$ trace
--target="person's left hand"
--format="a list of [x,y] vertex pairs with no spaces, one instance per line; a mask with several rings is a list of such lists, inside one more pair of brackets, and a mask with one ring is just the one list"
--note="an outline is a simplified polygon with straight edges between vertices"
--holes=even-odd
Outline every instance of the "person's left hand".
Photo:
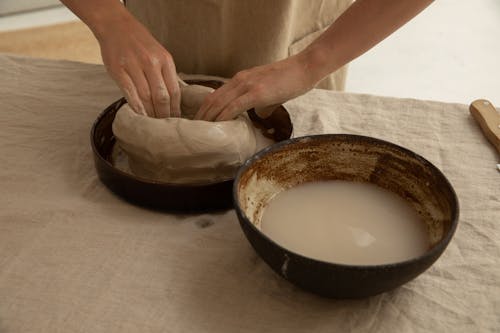
[[206,97],[200,109],[194,119],[212,121],[220,121],[233,119],[242,113],[252,108],[260,108],[283,103],[288,100],[303,94],[313,88],[318,81],[314,78],[309,59],[302,53],[284,60],[238,72],[234,77],[221,87]]

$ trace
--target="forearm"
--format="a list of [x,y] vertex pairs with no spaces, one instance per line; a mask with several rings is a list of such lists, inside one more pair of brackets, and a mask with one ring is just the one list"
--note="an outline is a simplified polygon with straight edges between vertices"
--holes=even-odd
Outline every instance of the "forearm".
[[117,23],[115,22],[125,20],[133,18],[131,15],[126,9],[119,0],[60,0],[66,6],[87,25],[98,39],[105,30],[107,25]]
[[115,81],[122,91],[128,102],[137,113],[154,117],[163,118],[171,116],[180,116],[180,94],[175,64],[171,55],[131,13],[123,6],[119,0],[60,0],[72,11],[90,28],[98,40],[104,65],[109,74]]
[[384,39],[415,16],[432,3],[432,0],[357,0],[315,41],[303,52],[310,61],[310,70],[316,81],[328,75],[367,51]]

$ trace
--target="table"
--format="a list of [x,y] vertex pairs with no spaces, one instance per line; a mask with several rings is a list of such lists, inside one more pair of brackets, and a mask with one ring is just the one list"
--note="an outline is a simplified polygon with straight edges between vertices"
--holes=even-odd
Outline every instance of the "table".
[[101,184],[95,173],[89,139],[90,128],[97,115],[121,95],[102,66],[0,55],[0,332],[331,332],[364,331],[399,332],[467,332],[500,331],[500,175],[495,167],[499,157],[483,136],[464,105],[315,90],[287,103],[295,125],[295,136],[322,133],[348,133],[374,136],[406,147],[424,156],[441,169],[455,187],[461,206],[459,226],[454,238],[441,258],[421,276],[396,290],[367,299],[346,301],[325,299],[300,290],[278,276],[257,256],[244,237],[234,212],[197,215],[171,215],[147,210],[130,205],[116,197]]

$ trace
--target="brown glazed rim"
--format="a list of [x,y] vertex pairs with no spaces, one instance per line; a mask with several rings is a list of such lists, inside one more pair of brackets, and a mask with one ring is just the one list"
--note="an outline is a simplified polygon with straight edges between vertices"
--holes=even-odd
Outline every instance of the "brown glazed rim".
[[[233,201],[234,209],[238,211],[243,218],[244,223],[248,224],[253,231],[257,233],[266,240],[283,251],[290,253],[302,259],[321,264],[336,266],[340,268],[358,270],[390,268],[409,264],[421,261],[443,251],[447,246],[451,240],[456,230],[458,224],[459,210],[459,202],[455,191],[451,184],[444,174],[435,166],[425,158],[408,149],[387,141],[372,137],[350,134],[322,134],[320,135],[312,135],[293,138],[271,145],[258,152],[251,157],[239,168],[233,183]],[[387,264],[365,265],[351,265],[320,260],[311,258],[290,250],[280,245],[273,240],[256,227],[250,220],[241,207],[238,193],[238,189],[241,177],[252,165],[255,161],[282,149],[287,146],[304,141],[309,141],[313,140],[317,141],[329,139],[337,139],[346,142],[353,141],[373,143],[383,146],[394,148],[420,161],[424,166],[429,168],[441,178],[452,195],[452,214],[451,225],[446,235],[436,244],[422,255],[406,260]]]

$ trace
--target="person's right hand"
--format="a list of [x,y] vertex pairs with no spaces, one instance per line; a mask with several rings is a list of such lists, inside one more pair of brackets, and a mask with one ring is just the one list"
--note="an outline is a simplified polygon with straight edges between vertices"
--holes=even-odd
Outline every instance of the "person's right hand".
[[100,45],[103,61],[108,72],[121,89],[131,107],[138,113],[158,118],[163,118],[173,116],[180,116],[180,90],[177,80],[176,68],[172,56],[151,34],[147,29],[129,14],[124,17],[118,18],[108,25],[96,36]]

